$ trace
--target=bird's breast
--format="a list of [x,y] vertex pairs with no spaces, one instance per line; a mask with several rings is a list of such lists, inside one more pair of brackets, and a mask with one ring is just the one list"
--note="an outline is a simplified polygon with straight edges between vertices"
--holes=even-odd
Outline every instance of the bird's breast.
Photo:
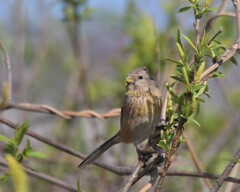
[[120,135],[123,142],[129,142],[140,143],[144,140],[150,136],[157,124],[160,118],[160,113],[161,109],[160,102],[160,98],[156,98],[147,93],[141,93],[134,92],[134,94],[130,92],[130,93],[126,94],[123,104],[122,110],[121,113],[121,124]]

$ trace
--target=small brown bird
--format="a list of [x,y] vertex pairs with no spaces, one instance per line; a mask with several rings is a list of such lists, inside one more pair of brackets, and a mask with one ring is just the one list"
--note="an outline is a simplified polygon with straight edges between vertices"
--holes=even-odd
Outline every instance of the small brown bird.
[[112,137],[97,148],[91,153],[87,156],[85,160],[80,163],[79,167],[82,169],[89,165],[108,149],[112,146],[119,143],[133,143],[136,147],[140,144],[152,134],[157,125],[160,120],[161,110],[162,105],[161,102],[161,95],[160,91],[156,86],[154,80],[150,79],[148,69],[145,67],[141,68],[138,68],[133,71],[129,73],[125,81],[126,87],[126,91],[122,106],[121,113],[120,130]]

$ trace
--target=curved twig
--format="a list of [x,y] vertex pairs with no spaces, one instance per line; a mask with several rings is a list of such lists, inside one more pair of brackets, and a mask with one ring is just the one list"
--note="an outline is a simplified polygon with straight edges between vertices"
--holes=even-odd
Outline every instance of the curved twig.
[[105,119],[111,117],[115,117],[120,115],[121,110],[120,108],[116,108],[109,111],[105,113],[101,113],[101,114],[93,110],[72,111],[62,110],[62,111],[55,108],[51,106],[44,104],[39,104],[23,103],[13,104],[15,103],[11,103],[5,108],[8,109],[17,109],[27,111],[37,112],[44,113],[52,114],[56,115],[65,119],[70,119],[76,117],[96,118],[101,119]]
[[231,12],[224,12],[224,13],[222,12],[220,13],[218,13],[210,18],[205,25],[205,27],[203,28],[205,31],[209,31],[214,20],[215,20],[221,17],[236,17],[236,14]]
[[[71,155],[82,159],[86,158],[86,155],[84,155],[62,144],[46,138],[46,137],[40,135],[30,130],[29,129],[26,133],[26,135],[28,135],[35,139],[53,147],[59,150]],[[111,172],[121,175],[129,175],[133,169],[131,168],[120,167],[112,166],[108,164],[104,163],[101,162],[96,160],[96,161],[92,163]],[[13,129],[16,129],[17,125],[6,119],[0,116],[0,122],[1,122],[6,125]],[[77,168],[77,165],[76,166]]]

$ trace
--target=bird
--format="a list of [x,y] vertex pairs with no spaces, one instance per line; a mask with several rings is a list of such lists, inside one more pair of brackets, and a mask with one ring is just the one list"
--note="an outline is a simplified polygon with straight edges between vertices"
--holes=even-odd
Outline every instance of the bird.
[[81,169],[83,169],[92,163],[101,155],[107,150],[114,145],[121,143],[133,143],[138,150],[138,146],[149,137],[154,131],[158,124],[160,120],[162,104],[161,97],[161,91],[156,85],[153,79],[151,79],[149,75],[149,71],[147,67],[142,67],[136,69],[129,73],[125,80],[126,90],[121,110],[120,129],[115,135],[98,147],[85,158],[78,166]]

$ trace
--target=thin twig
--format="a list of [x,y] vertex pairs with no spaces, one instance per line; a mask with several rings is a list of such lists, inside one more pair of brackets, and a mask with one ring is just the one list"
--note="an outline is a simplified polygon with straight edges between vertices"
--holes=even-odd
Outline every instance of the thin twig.
[[236,14],[231,12],[225,12],[223,13],[219,13],[213,16],[209,19],[205,25],[204,29],[207,33],[209,31],[212,25],[212,22],[217,19],[223,17],[236,17]]
[[238,0],[232,0],[233,4],[235,8],[236,16],[236,27],[237,37],[235,42],[232,46],[230,50],[227,50],[215,64],[210,67],[205,71],[201,74],[200,78],[201,82],[203,80],[215,70],[220,66],[230,59],[230,58],[234,56],[236,52],[240,49],[240,1]]
[[[237,177],[239,171],[240,165],[240,164],[237,164],[233,169],[230,175],[232,177]],[[227,183],[226,187],[224,191],[226,192],[230,192],[234,191],[233,186],[234,188],[234,183]]]
[[217,192],[220,188],[222,185],[224,181],[228,176],[231,172],[233,168],[240,159],[240,147],[237,152],[234,157],[234,158],[226,167],[223,172],[217,179],[215,184],[211,190],[209,191],[212,192]]
[[240,1],[238,0],[232,0],[233,4],[235,8],[236,16],[236,25],[237,31],[236,29],[237,33],[237,38],[236,42],[239,46],[240,42]]
[[217,13],[221,13],[224,12],[225,9],[227,4],[227,0],[222,0],[221,5],[220,5],[218,10]]
[[[186,144],[190,152],[193,159],[195,165],[198,171],[202,173],[203,171],[204,173],[204,169],[203,166],[198,157],[195,151],[193,146],[190,141],[186,135],[186,134],[183,133],[183,135],[186,141]],[[209,180],[208,179],[204,179],[204,181],[208,188],[211,189],[212,186]]]
[[168,100],[169,94],[167,90],[165,97],[162,108],[161,115],[161,122],[160,123],[165,125],[166,119],[166,114],[167,110]]
[[[28,175],[45,181],[52,184],[60,187],[72,192],[77,192],[77,188],[73,186],[72,186],[67,183],[63,181],[46,174],[39,172],[33,170],[29,168],[23,167],[23,169]],[[6,162],[0,160],[0,166],[7,168],[8,166]]]
[[195,33],[195,44],[197,48],[198,49],[199,49],[200,41],[200,19],[196,17],[196,14],[195,16],[195,21],[194,25]]
[[62,111],[55,108],[51,106],[44,104],[40,104],[22,103],[14,104],[16,103],[10,103],[7,107],[7,109],[17,109],[27,111],[37,112],[44,113],[52,114],[56,115],[65,119],[70,119],[76,117],[96,118],[101,119],[105,119],[111,117],[115,117],[120,115],[121,110],[120,108],[116,108],[109,111],[105,113],[101,113],[101,114],[95,111],[91,110],[74,111],[62,110]]
[[122,192],[126,192],[130,191],[130,189],[132,186],[134,182],[138,176],[138,175],[142,168],[144,164],[142,161],[139,161],[138,163],[129,177],[127,183],[126,183],[121,191]]
[[[170,170],[167,174],[167,176],[178,176],[178,177],[180,176],[189,177],[204,178],[213,179],[213,180],[218,178],[220,176],[216,175],[207,173],[198,173],[182,172],[170,172]],[[224,182],[231,182],[233,183],[240,184],[240,179],[235,178],[231,177],[228,177],[224,179]]]
[[207,44],[209,46],[212,42],[212,40],[213,42],[215,38],[222,33],[222,29],[223,31],[222,27],[220,27],[217,33],[211,38]]
[[239,44],[235,43],[236,44],[233,44],[230,50],[226,51],[216,63],[207,69],[202,73],[200,77],[200,81],[202,81],[214,71],[219,67],[222,65],[232,57],[233,57],[239,48],[240,47]]
[[164,166],[163,169],[160,174],[160,179],[158,181],[155,192],[160,192],[164,181],[168,170],[172,163],[174,159],[176,151],[178,147],[178,143],[179,139],[182,134],[183,130],[183,125],[185,124],[186,120],[185,118],[180,118],[178,122],[178,125],[175,136],[174,137],[172,140],[172,144],[167,158]]
[[[26,135],[28,135],[35,139],[53,147],[59,150],[71,155],[82,159],[86,158],[86,155],[84,155],[60,143],[58,143],[40,135],[30,130],[29,129],[26,133]],[[129,171],[132,171],[132,168],[128,168],[111,166],[110,165],[96,160],[96,161],[92,163],[111,172],[121,175],[129,175]],[[11,128],[16,129],[17,125],[4,118],[0,116],[0,122],[10,127]]]
[[8,54],[5,49],[2,43],[0,41],[0,48],[2,51],[4,59],[4,61],[7,71],[7,77],[8,93],[8,101],[11,101],[12,84],[12,72],[10,60]]

